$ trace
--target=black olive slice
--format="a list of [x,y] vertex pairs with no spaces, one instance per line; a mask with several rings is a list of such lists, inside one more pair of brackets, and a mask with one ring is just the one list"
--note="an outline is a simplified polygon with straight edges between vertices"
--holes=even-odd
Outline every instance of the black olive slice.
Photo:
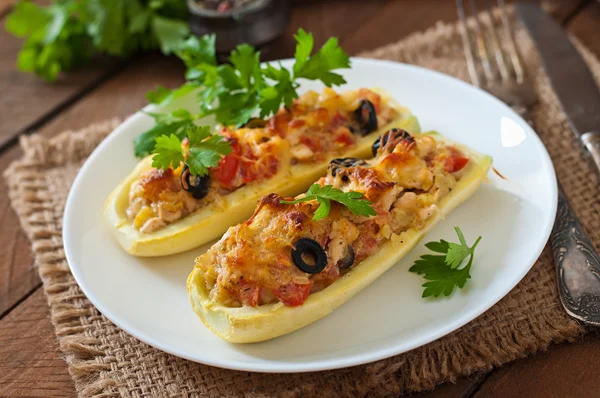
[[345,270],[349,268],[354,264],[355,258],[355,253],[353,248],[351,245],[347,245],[346,248],[345,252],[345,256],[339,260],[338,259],[337,265],[340,270]]
[[364,160],[356,158],[337,158],[331,160],[330,163],[329,168],[333,177],[335,177],[339,169],[353,167],[368,165]]
[[304,272],[311,274],[316,274],[324,270],[327,264],[327,257],[326,253],[319,243],[312,239],[306,238],[301,238],[295,243],[295,247],[292,251],[292,260],[297,267]]
[[185,165],[181,175],[181,180],[182,188],[186,191],[192,194],[195,199],[201,199],[207,195],[209,191],[210,183],[210,179],[209,175],[201,176],[193,176],[190,171],[187,165]]
[[389,130],[376,139],[372,146],[372,153],[375,157],[377,152],[381,147],[386,145],[391,137],[394,139],[405,139],[414,142],[414,138],[406,131],[398,128],[394,128]]
[[258,118],[251,118],[241,127],[253,129],[258,128],[263,128],[266,126],[267,122],[266,120]]
[[[377,114],[373,103],[368,100],[362,99],[359,106],[353,113],[355,119],[358,124],[360,129],[358,132],[363,136],[368,134],[373,131],[377,130],[378,126]],[[354,129],[351,128],[351,132],[355,133]]]

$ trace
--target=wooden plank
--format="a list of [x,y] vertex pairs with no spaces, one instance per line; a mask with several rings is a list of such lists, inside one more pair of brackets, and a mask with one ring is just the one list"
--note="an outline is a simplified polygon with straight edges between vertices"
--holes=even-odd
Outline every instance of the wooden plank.
[[478,398],[511,397],[598,397],[599,391],[597,383],[598,370],[600,366],[600,336],[591,332],[583,340],[573,344],[563,344],[554,346],[546,352],[515,362],[510,365],[499,369],[490,376],[474,397]]
[[19,134],[35,126],[72,102],[120,68],[120,62],[113,59],[101,58],[84,67],[63,76],[52,85],[29,73],[24,73],[16,69],[16,63],[17,55],[22,44],[22,40],[14,37],[4,30],[2,20],[0,20],[0,83],[0,137],[0,149]]
[[[8,188],[5,179],[0,178],[0,215],[0,236],[3,242],[3,248],[0,252],[0,319],[8,310],[41,284],[37,271],[34,267],[29,242],[21,228],[16,214],[12,211],[7,194]],[[21,151],[15,147],[0,157],[0,170],[5,170],[10,163],[21,155]]]
[[41,289],[32,294],[24,303],[0,321],[0,397],[68,397],[75,396],[74,385],[64,361],[60,356],[54,335],[54,329],[50,321],[48,305]]
[[412,398],[460,398],[468,394],[472,390],[479,387],[486,374],[477,374],[468,377],[464,377],[458,380],[454,383],[446,383],[436,386],[433,390],[410,394],[408,396]]
[[600,57],[600,2],[596,1],[593,1],[584,8],[575,16],[568,23],[567,30],[576,37],[599,57]]

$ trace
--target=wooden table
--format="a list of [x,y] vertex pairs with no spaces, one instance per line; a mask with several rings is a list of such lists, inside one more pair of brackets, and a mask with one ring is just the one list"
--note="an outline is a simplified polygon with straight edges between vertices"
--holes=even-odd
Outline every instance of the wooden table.
[[[144,93],[156,85],[177,86],[183,79],[183,66],[175,59],[151,54],[128,60],[103,59],[95,64],[64,77],[56,84],[47,84],[32,76],[16,71],[14,65],[20,41],[1,31],[0,36],[0,169],[4,170],[10,162],[21,155],[17,143],[19,135],[37,132],[45,136],[52,136],[66,129],[76,129],[114,116],[125,117],[145,105]],[[20,229],[17,218],[9,204],[5,181],[0,178],[0,241],[3,248],[0,252],[0,396],[75,396],[74,386],[55,340],[48,309],[37,271],[34,267],[28,240]],[[292,22],[285,36],[279,39],[264,51],[270,59],[291,56],[293,49],[291,35],[299,26],[312,31],[320,43],[330,36],[337,36],[345,50],[353,54],[391,42],[433,25],[440,20],[450,22],[456,20],[455,2],[448,0],[343,0],[302,0],[295,3]],[[459,380],[456,384],[447,384],[418,396],[483,397],[506,396],[596,396],[600,394],[597,383],[600,366],[600,336],[590,334],[579,342],[554,346],[547,351],[482,374]],[[574,35],[600,56],[600,3],[594,0],[548,0],[540,3]],[[0,0],[0,23],[10,9],[11,0]]]

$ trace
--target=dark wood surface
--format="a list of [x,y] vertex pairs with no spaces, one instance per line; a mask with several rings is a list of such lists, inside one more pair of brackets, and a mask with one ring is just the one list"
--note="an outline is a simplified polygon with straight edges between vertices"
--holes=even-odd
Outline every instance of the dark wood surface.
[[[75,129],[112,117],[125,117],[145,104],[144,93],[156,85],[175,86],[181,82],[183,68],[177,60],[152,54],[129,60],[103,59],[91,66],[62,77],[58,84],[51,85],[15,70],[14,63],[20,42],[0,31],[0,164],[2,170],[21,154],[16,142],[19,135],[36,131],[49,137],[67,129]],[[47,305],[27,241],[9,204],[4,180],[0,179],[0,233],[4,247],[0,253],[0,397],[29,396],[75,396],[74,387],[55,340]],[[344,49],[354,54],[400,39],[413,32],[425,29],[440,21],[456,21],[455,2],[448,0],[374,0],[367,2],[359,0],[297,0],[294,6],[292,22],[286,34],[262,50],[268,59],[291,57],[293,49],[291,33],[301,26],[315,33],[318,43],[330,36],[338,36]],[[460,379],[455,383],[438,386],[435,390],[415,395],[419,397],[493,397],[600,396],[596,383],[600,361],[600,336],[591,333],[579,342],[554,346],[546,352],[526,358],[487,373]],[[600,3],[593,0],[547,0],[540,3],[568,30],[600,56]],[[0,0],[0,23],[5,15],[12,0]]]

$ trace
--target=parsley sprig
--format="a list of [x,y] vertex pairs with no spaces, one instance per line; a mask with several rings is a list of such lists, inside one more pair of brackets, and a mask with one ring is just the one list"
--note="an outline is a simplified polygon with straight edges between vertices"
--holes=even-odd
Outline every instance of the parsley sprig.
[[350,67],[350,58],[339,46],[337,38],[330,38],[314,55],[314,36],[300,29],[295,36],[296,41],[295,62],[291,71],[279,64],[260,65],[260,53],[250,45],[242,44],[232,51],[227,64],[217,65],[214,35],[206,35],[200,38],[191,37],[175,52],[187,66],[186,83],[172,90],[160,86],[146,95],[150,102],[162,106],[170,104],[177,98],[196,90],[196,97],[201,112],[195,115],[187,114],[181,119],[182,109],[159,115],[152,114],[156,123],[154,127],[137,138],[134,144],[136,156],[144,156],[153,151],[155,138],[167,131],[183,128],[180,122],[186,125],[212,114],[221,125],[242,125],[255,115],[265,118],[275,113],[283,105],[290,106],[298,96],[299,79],[320,80],[327,86],[340,85],[347,81],[333,70]]
[[163,135],[156,138],[156,146],[153,151],[152,166],[161,169],[165,169],[171,167],[175,168],[179,166],[181,162],[185,162],[189,169],[191,174],[195,176],[203,176],[208,174],[209,168],[217,166],[219,161],[222,157],[231,153],[232,149],[228,142],[221,136],[216,134],[212,135],[210,126],[198,126],[192,125],[183,130],[188,139],[188,145],[187,157],[182,147],[182,140],[175,134]]
[[313,184],[306,193],[304,197],[291,201],[281,201],[282,204],[295,204],[315,200],[320,204],[313,216],[314,221],[327,217],[331,208],[331,201],[337,202],[347,207],[353,214],[361,216],[375,216],[376,214],[370,201],[364,198],[362,193],[354,191],[344,192],[330,185],[321,186],[317,184]]
[[[459,227],[454,227],[460,243],[454,243],[443,240],[430,242],[424,245],[429,249],[442,255],[434,255],[428,254],[420,257],[409,270],[422,276],[429,281],[421,285],[425,288],[422,295],[423,298],[432,296],[437,298],[441,295],[449,296],[453,291],[455,287],[462,289],[470,277],[470,271],[474,256],[474,251],[481,239],[480,235],[471,247],[467,244],[464,236]],[[467,264],[463,267],[459,269],[460,265],[469,257]]]
[[20,70],[34,73],[49,81],[54,81],[62,71],[70,70],[90,60],[96,52],[116,56],[127,56],[137,51],[160,48],[165,55],[179,48],[184,40],[191,33],[187,21],[188,9],[183,0],[54,0],[49,6],[41,6],[29,1],[20,1],[16,3],[11,13],[6,17],[5,28],[9,33],[26,40],[18,56],[17,65]]

